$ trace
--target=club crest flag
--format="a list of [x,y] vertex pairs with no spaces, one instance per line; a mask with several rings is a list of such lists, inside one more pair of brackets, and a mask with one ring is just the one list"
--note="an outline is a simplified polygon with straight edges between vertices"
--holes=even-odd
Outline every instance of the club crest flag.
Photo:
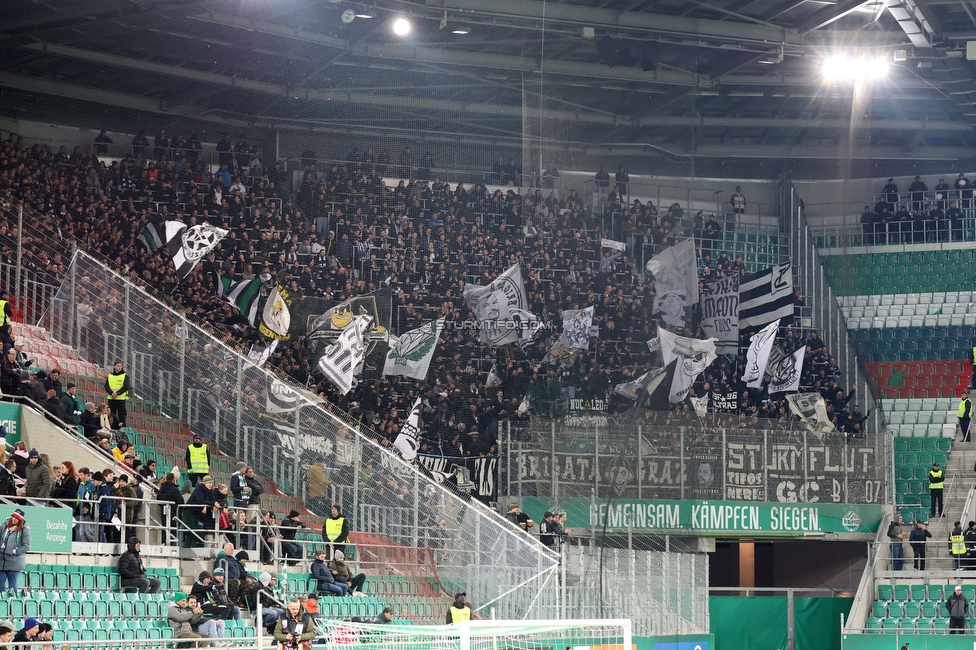
[[369,329],[372,325],[373,319],[369,316],[362,315],[356,317],[341,333],[334,344],[326,347],[325,352],[319,360],[317,366],[324,376],[338,388],[341,394],[345,395],[358,384],[358,376],[362,371],[366,353],[365,340]]
[[520,342],[526,337],[520,331],[530,325],[524,322],[522,316],[527,310],[528,306],[519,263],[515,264],[486,286],[466,284],[463,290],[464,300],[473,313],[479,325],[479,337],[481,342],[496,346]]
[[663,320],[674,327],[684,327],[685,321],[684,308],[698,303],[698,281],[694,240],[689,238],[663,251],[647,262],[646,268],[654,277],[656,296],[654,306],[654,313],[660,313]]
[[176,268],[177,275],[182,279],[189,275],[198,262],[211,252],[228,233],[226,230],[204,223],[182,230],[179,236],[172,239],[167,244],[170,255]]
[[770,354],[773,348],[778,330],[780,321],[777,319],[752,336],[750,340],[750,346],[747,353],[746,367],[741,380],[749,387],[753,388],[761,386]]
[[707,395],[702,397],[691,397],[690,400],[698,417],[702,418],[706,416],[708,411],[708,399]]
[[794,354],[783,356],[774,368],[769,382],[768,389],[769,394],[784,392],[797,392],[799,388],[806,348],[802,345]]
[[831,433],[834,429],[834,425],[827,416],[825,399],[818,393],[799,393],[786,396],[792,412],[800,417],[802,422],[810,431],[820,434]]
[[178,221],[166,221],[161,225],[151,223],[147,224],[136,239],[147,248],[150,252],[154,252],[167,245],[185,229],[186,225]]
[[418,397],[415,402],[407,419],[400,430],[397,437],[394,442],[393,446],[399,451],[404,460],[410,461],[416,458],[419,446],[420,428],[420,411],[422,400]]
[[590,332],[594,311],[592,306],[582,310],[563,310],[563,332],[559,340],[569,349],[587,349],[589,345]]
[[391,336],[390,345],[383,371],[383,375],[395,375],[409,377],[421,380],[426,378],[430,364],[434,356],[439,335],[444,327],[444,319],[427,322],[421,327],[407,332],[399,337]]
[[276,284],[265,302],[261,322],[258,329],[266,337],[279,340],[285,340],[289,338],[289,331],[291,324],[291,317],[289,307],[292,301],[288,293]]

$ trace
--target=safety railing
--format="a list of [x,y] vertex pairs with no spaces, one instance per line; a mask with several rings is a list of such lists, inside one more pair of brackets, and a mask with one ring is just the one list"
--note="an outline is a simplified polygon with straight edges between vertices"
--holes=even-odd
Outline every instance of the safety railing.
[[955,249],[964,246],[966,242],[976,241],[976,219],[971,216],[955,219],[941,219],[937,221],[927,217],[923,220],[892,221],[859,225],[826,225],[812,226],[811,231],[817,248],[826,251],[837,249],[869,247],[885,247],[885,251],[911,250],[924,245],[924,250]]

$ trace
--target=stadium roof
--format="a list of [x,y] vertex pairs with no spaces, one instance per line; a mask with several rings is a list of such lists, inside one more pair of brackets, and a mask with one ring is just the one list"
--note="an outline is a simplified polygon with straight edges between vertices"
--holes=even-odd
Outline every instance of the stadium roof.
[[[11,2],[3,2],[0,115],[76,123],[82,114],[95,126],[151,114],[167,115],[187,129],[214,124],[345,133],[393,129],[485,140],[543,136],[551,142],[573,143],[588,153],[635,150],[671,157],[836,160],[847,156],[852,109],[858,118],[850,150],[855,157],[875,160],[954,161],[969,158],[976,141],[974,65],[966,59],[966,40],[976,39],[976,6],[966,0],[609,0],[602,2],[522,0],[368,0],[364,3],[341,0],[98,0]],[[820,70],[824,58],[840,50],[893,61],[890,73],[861,92],[854,110],[854,86],[825,84]],[[391,33],[390,23],[400,15],[412,20],[413,30],[403,38]]]

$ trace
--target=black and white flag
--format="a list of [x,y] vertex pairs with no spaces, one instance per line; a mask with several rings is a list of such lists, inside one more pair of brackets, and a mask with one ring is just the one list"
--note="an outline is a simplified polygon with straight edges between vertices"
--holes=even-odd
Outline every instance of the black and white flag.
[[716,339],[716,349],[719,354],[736,354],[738,348],[739,332],[739,276],[734,275],[711,282],[704,283],[701,308],[702,312],[701,328],[705,335]]
[[563,310],[563,332],[559,340],[568,349],[588,349],[594,310],[593,306],[580,310]]
[[800,417],[803,424],[811,431],[818,434],[831,433],[834,429],[834,425],[827,416],[825,399],[818,393],[813,392],[809,393],[800,393],[787,395],[787,400],[790,406],[791,411]]
[[669,399],[672,404],[680,403],[687,398],[695,381],[702,372],[717,359],[715,343],[714,339],[702,340],[679,336],[659,327],[658,334],[661,344],[661,350],[663,361],[666,366],[676,359],[677,363],[669,395]]
[[526,338],[523,330],[531,324],[523,322],[528,308],[527,300],[519,264],[514,264],[486,287],[466,283],[462,292],[464,300],[474,314],[479,326],[479,337],[481,342],[496,346],[521,342]]
[[145,246],[150,252],[154,252],[165,246],[182,232],[187,226],[179,221],[166,221],[161,225],[150,222],[143,228],[137,240]]
[[275,413],[287,413],[294,412],[299,404],[300,396],[299,392],[280,379],[269,376],[265,409],[270,412]]
[[400,453],[404,460],[410,461],[416,458],[419,446],[420,428],[420,411],[422,400],[419,396],[415,402],[407,419],[400,430],[397,437],[394,442],[393,445]]
[[753,388],[761,386],[770,355],[774,345],[780,321],[776,321],[768,325],[750,338],[750,346],[747,352],[746,366],[741,380],[749,387]]
[[274,352],[278,344],[278,340],[273,340],[270,344],[260,343],[256,343],[252,345],[247,355],[247,359],[257,367],[261,367],[270,357]]
[[739,329],[745,329],[764,326],[780,318],[785,325],[793,321],[793,292],[791,263],[787,262],[747,276],[739,284]]
[[356,317],[349,325],[344,328],[334,344],[327,347],[316,365],[324,376],[338,388],[341,394],[345,395],[358,384],[358,376],[362,371],[366,355],[365,339],[373,321],[372,317],[361,315]]
[[699,299],[696,254],[693,239],[689,238],[663,251],[648,261],[646,268],[654,277],[656,296],[654,304],[654,313],[660,313],[663,320],[674,327],[684,327],[685,323],[684,307],[695,305]]
[[805,346],[801,346],[793,355],[785,355],[773,369],[768,388],[768,394],[786,392],[796,392],[799,388],[805,354]]
[[289,305],[292,301],[289,293],[276,284],[265,302],[262,314],[262,319],[259,325],[259,331],[268,338],[279,340],[287,340],[290,336],[289,331],[291,324]]
[[228,233],[228,231],[204,223],[183,230],[178,237],[175,237],[168,242],[168,249],[175,266],[177,275],[182,279],[190,273],[199,261],[209,254]]

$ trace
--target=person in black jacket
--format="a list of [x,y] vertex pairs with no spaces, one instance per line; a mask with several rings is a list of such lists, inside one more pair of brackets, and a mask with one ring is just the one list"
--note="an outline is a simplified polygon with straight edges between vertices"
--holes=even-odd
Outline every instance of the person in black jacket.
[[176,541],[172,534],[172,529],[173,523],[179,514],[179,506],[184,505],[184,498],[177,485],[175,475],[171,473],[167,473],[161,480],[156,496],[156,500],[170,503],[173,506],[169,508],[169,519],[164,518],[171,534],[167,535],[167,544],[172,545]]
[[215,527],[214,513],[218,505],[214,490],[214,479],[209,475],[205,475],[194,489],[186,503],[188,507],[181,509],[184,514],[182,519],[188,528],[197,533],[188,533],[183,539],[185,548],[199,548],[203,546],[203,539],[209,531],[213,531]]
[[101,436],[97,433],[101,427],[99,416],[95,413],[95,404],[91,402],[86,402],[84,410],[80,416],[80,423],[83,428],[84,436],[90,440],[94,440]]
[[118,570],[121,580],[121,586],[125,588],[136,587],[139,593],[159,593],[161,585],[160,580],[147,577],[140,553],[141,543],[137,537],[130,537],[127,542],[127,550],[119,557]]
[[204,615],[211,618],[231,621],[234,617],[234,609],[229,603],[221,604],[221,600],[226,600],[226,593],[218,594],[214,587],[213,578],[209,572],[204,571],[199,574],[197,581],[192,585],[190,595],[195,597],[200,606],[204,611]]
[[916,522],[909,536],[909,542],[913,551],[914,559],[914,569],[924,571],[926,566],[926,540],[931,538],[932,534],[928,531],[926,522]]

